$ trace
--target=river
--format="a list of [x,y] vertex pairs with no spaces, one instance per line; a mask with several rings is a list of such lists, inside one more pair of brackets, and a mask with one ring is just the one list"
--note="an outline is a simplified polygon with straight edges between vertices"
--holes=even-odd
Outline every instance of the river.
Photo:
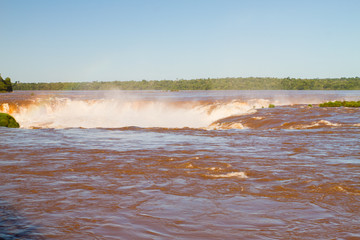
[[13,93],[0,94],[0,111],[12,114],[22,127],[18,129],[0,128],[0,239],[264,239],[360,239],[360,108],[320,108],[317,104],[332,100],[360,100],[360,91],[188,91],[172,92],[150,91],[17,91]]

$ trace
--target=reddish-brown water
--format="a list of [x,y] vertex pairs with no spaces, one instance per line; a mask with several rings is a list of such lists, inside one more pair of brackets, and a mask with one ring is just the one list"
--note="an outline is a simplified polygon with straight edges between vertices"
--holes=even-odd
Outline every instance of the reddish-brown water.
[[[0,128],[0,239],[360,239],[360,108],[318,108],[318,103],[330,100],[360,100],[360,91],[216,91],[156,92],[90,91],[86,92],[17,92],[0,95],[0,111],[11,113],[20,122],[21,129]],[[269,103],[275,104],[276,108],[268,108]]]

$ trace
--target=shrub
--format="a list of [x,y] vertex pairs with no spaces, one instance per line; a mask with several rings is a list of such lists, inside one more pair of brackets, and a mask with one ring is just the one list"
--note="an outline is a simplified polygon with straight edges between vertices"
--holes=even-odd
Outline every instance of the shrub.
[[331,102],[326,102],[318,105],[321,107],[360,107],[360,101],[330,101]]
[[19,128],[20,126],[18,122],[10,115],[6,113],[0,113],[0,126],[12,128]]

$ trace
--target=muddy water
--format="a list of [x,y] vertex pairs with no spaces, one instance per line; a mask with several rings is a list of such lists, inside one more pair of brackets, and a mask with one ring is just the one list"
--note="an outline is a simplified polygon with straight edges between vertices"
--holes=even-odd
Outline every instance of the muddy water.
[[[11,113],[21,124],[21,129],[0,128],[0,238],[7,239],[360,239],[360,109],[344,108],[319,108],[316,104],[330,100],[360,100],[360,91],[219,91],[197,92],[18,92],[0,95],[0,111]],[[275,104],[276,108],[268,108],[269,103]]]

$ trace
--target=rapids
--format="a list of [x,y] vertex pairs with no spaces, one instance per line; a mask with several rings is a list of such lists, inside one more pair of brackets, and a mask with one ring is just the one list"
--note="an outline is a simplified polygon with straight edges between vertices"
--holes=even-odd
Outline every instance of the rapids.
[[[147,128],[155,127],[170,128],[205,128],[218,129],[215,122],[229,117],[255,113],[257,109],[266,108],[271,104],[278,106],[310,103],[315,104],[328,100],[339,98],[346,100],[353,99],[353,95],[346,95],[342,96],[343,92],[332,94],[319,93],[319,95],[298,93],[296,97],[292,96],[292,91],[255,91],[234,91],[189,91],[177,93],[154,91],[135,92],[127,91],[105,91],[43,92],[28,93],[19,91],[14,94],[19,96],[18,100],[4,99],[0,103],[0,111],[12,114],[23,128],[117,128],[133,126]],[[242,128],[242,124],[232,123],[227,128]]]

